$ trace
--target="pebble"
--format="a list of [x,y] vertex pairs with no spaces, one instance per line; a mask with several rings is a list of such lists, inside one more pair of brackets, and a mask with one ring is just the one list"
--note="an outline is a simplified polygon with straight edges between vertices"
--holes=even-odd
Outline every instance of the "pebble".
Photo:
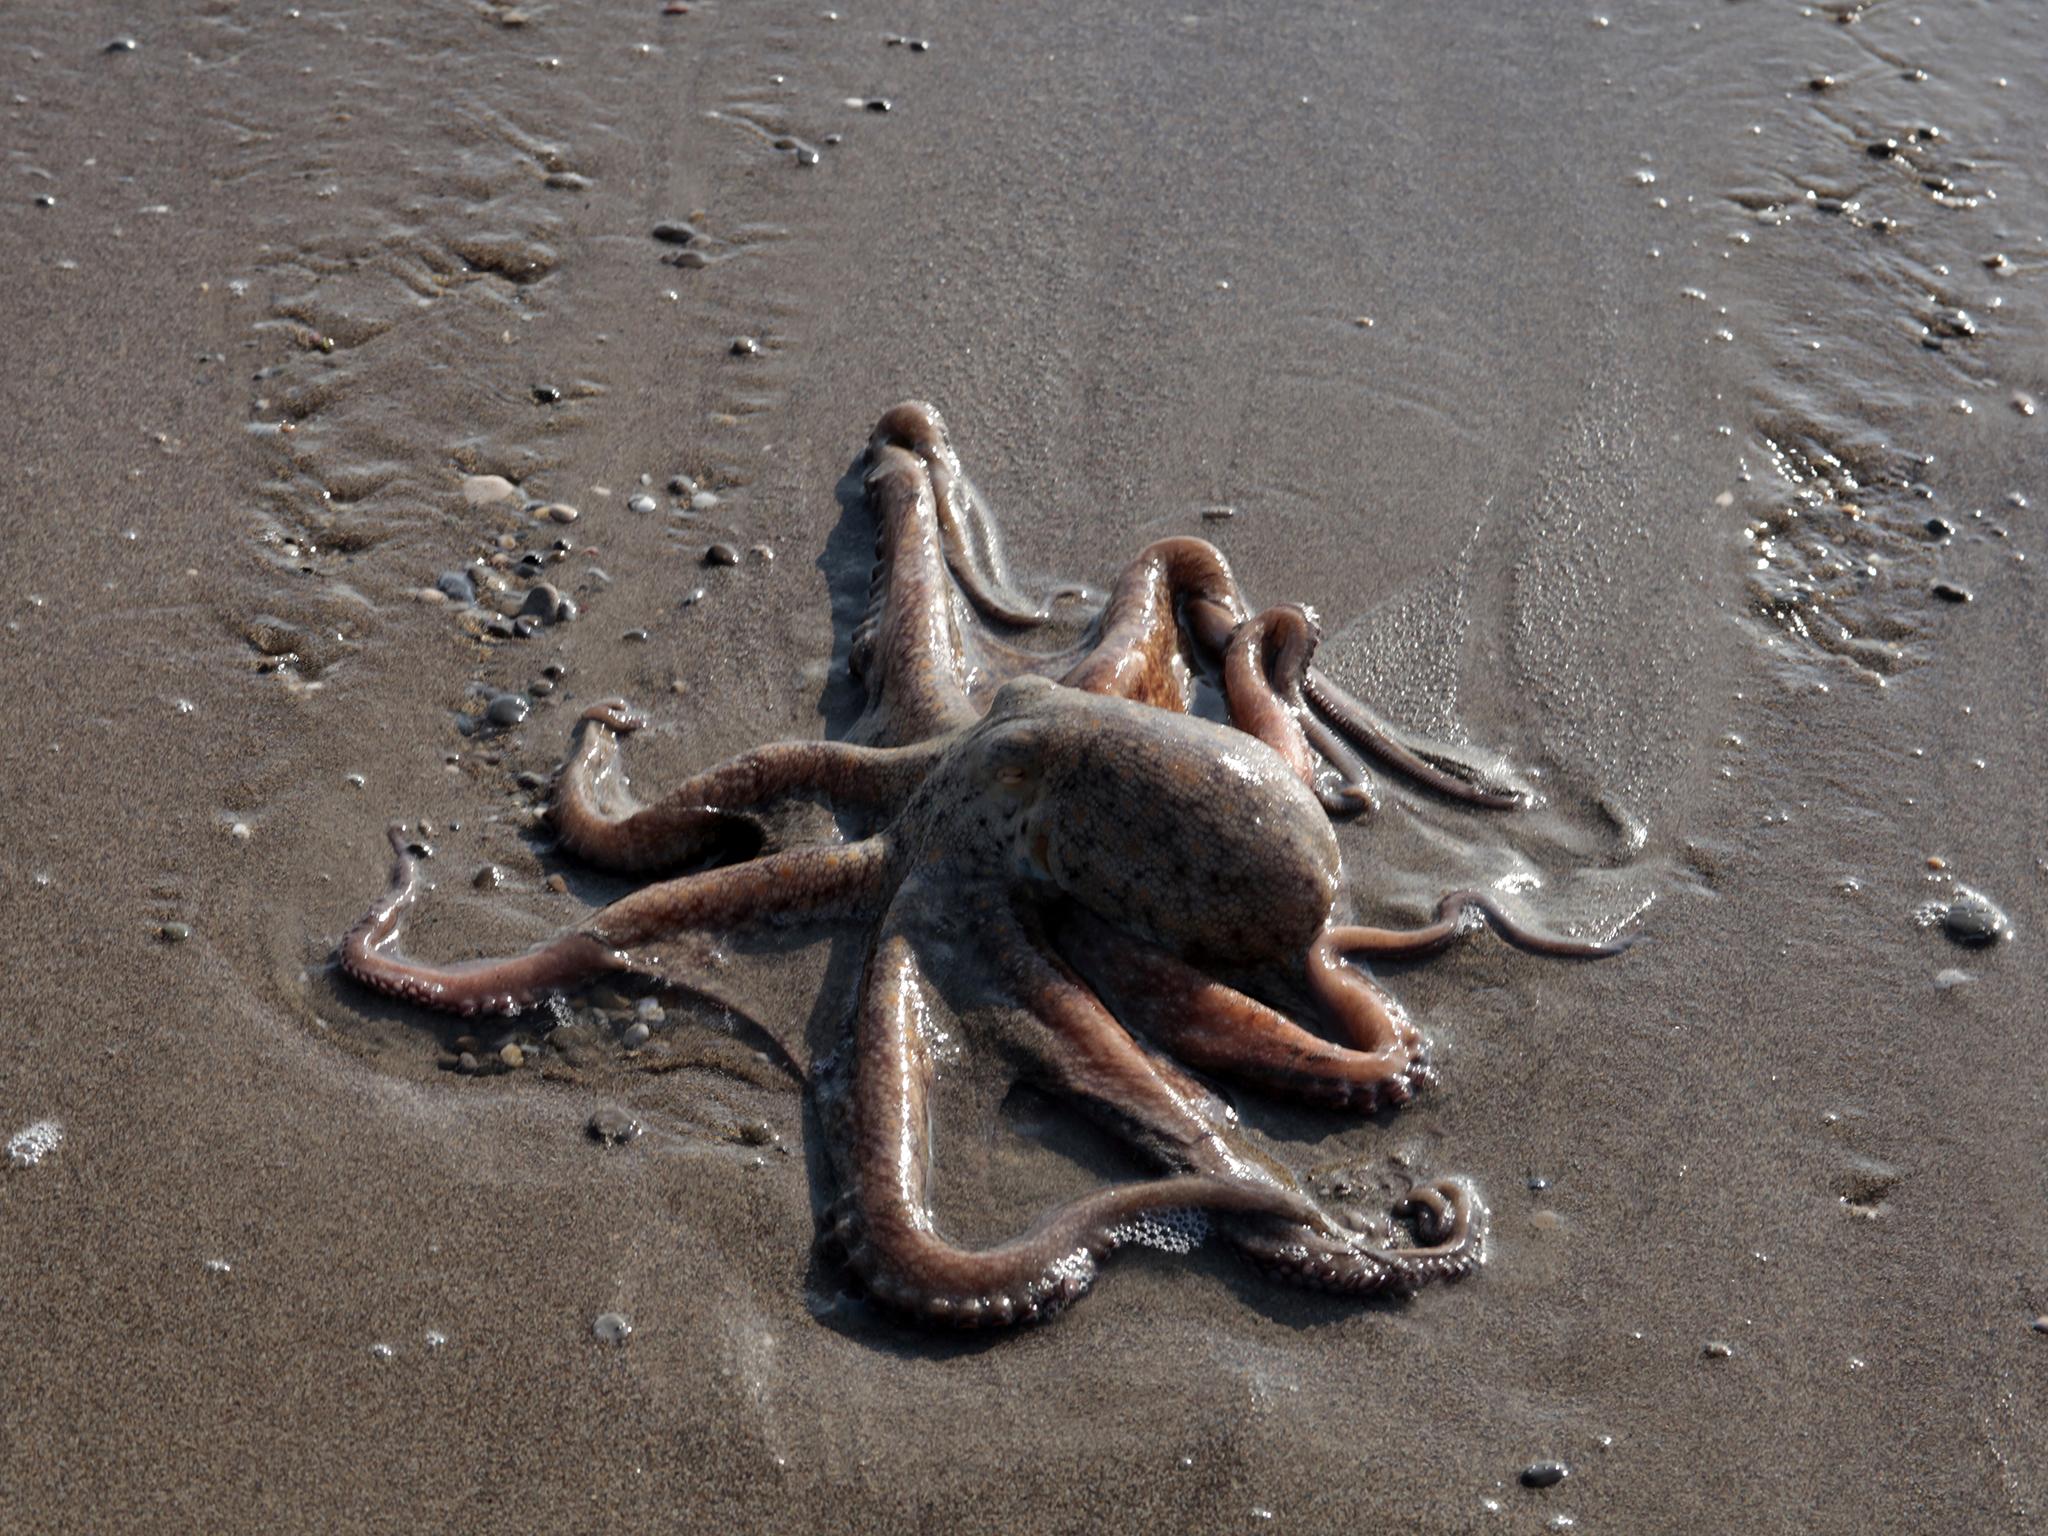
[[523,1050],[518,1044],[507,1042],[498,1053],[500,1061],[509,1069],[518,1069],[524,1065],[525,1057]]
[[652,1031],[645,1022],[634,1022],[620,1036],[621,1043],[627,1050],[633,1050],[645,1045],[650,1038]]
[[1952,536],[1954,531],[1953,526],[1944,519],[1939,517],[1930,517],[1923,525],[1926,531],[1932,536],[1938,539],[1946,539]]
[[721,542],[712,544],[706,549],[702,558],[705,566],[722,566],[729,567],[738,565],[740,558],[738,551],[730,544]]
[[502,476],[490,474],[464,476],[462,487],[465,500],[472,505],[487,505],[520,500],[520,491],[511,481]]
[[680,497],[687,497],[693,495],[697,489],[696,483],[689,475],[677,473],[668,480],[666,488],[670,494]]
[[1711,1360],[1724,1360],[1732,1357],[1735,1352],[1733,1346],[1724,1341],[1710,1340],[1703,1345],[1701,1353],[1704,1358]]
[[742,335],[734,338],[730,344],[729,351],[733,356],[755,356],[761,351],[759,340],[751,336]]
[[719,498],[715,493],[708,490],[697,490],[691,495],[690,502],[692,510],[699,511],[707,511],[719,505]]
[[2010,925],[2005,913],[1985,895],[1969,887],[1959,886],[1943,916],[1944,931],[1950,939],[1960,944],[1974,946],[1989,944],[2005,936]]
[[681,250],[663,258],[665,262],[678,268],[688,270],[700,270],[710,265],[710,258],[700,250],[692,248]]
[[887,98],[877,97],[868,99],[864,104],[866,111],[878,113],[887,113],[893,109],[893,103]]
[[546,623],[568,622],[577,616],[576,604],[551,583],[540,582],[528,591],[519,611],[521,617],[535,617]]
[[486,718],[491,725],[501,728],[509,728],[524,723],[531,711],[531,705],[526,698],[517,694],[501,693],[492,698],[485,711]]
[[480,891],[498,890],[504,883],[504,873],[496,864],[487,863],[480,867],[471,878],[471,886]]
[[1553,1460],[1546,1460],[1529,1464],[1520,1474],[1520,1481],[1523,1486],[1533,1489],[1551,1488],[1564,1481],[1570,1474],[1570,1469],[1565,1463]]
[[629,643],[646,643],[650,637],[649,632],[644,628],[637,628],[624,632],[620,639]]
[[548,405],[557,403],[562,399],[561,391],[558,387],[550,385],[539,385],[533,387],[531,393],[537,403]]
[[593,1322],[593,1332],[598,1339],[608,1344],[621,1345],[628,1339],[633,1331],[633,1325],[623,1313],[607,1312],[598,1316]]
[[182,922],[165,922],[158,930],[160,940],[167,944],[176,944],[184,942],[191,937],[192,929],[189,924]]
[[380,1362],[387,1362],[394,1358],[395,1352],[391,1345],[379,1342],[369,1346],[369,1352],[374,1359]]
[[479,1060],[472,1052],[464,1051],[457,1056],[457,1069],[464,1074],[475,1075],[479,1070]]
[[135,52],[139,47],[138,40],[131,36],[120,36],[111,40],[103,46],[102,52],[108,54]]
[[1944,581],[1938,581],[1932,584],[1930,591],[1933,596],[1947,602],[1959,604],[1967,603],[1973,601],[1973,594],[1961,586]]
[[435,590],[452,600],[466,604],[474,603],[476,599],[476,587],[468,570],[452,570],[443,572],[435,578]]
[[699,238],[699,231],[686,222],[675,220],[665,220],[656,224],[651,231],[652,238],[660,242],[685,247]]
[[694,605],[704,600],[707,594],[705,589],[701,587],[696,587],[687,592],[681,600],[681,606],[686,608]]
[[238,821],[231,824],[228,830],[229,837],[235,842],[247,844],[253,837],[253,832],[247,823]]
[[765,1120],[756,1119],[740,1123],[735,1133],[739,1141],[747,1146],[760,1147],[775,1144],[779,1139],[773,1127]]
[[2030,1325],[2031,1329],[2037,1334],[2048,1335],[2048,1313],[2035,1316]]
[[627,505],[629,510],[635,513],[642,514],[651,513],[657,510],[658,504],[654,497],[641,492],[630,498]]
[[815,167],[820,161],[821,157],[818,150],[806,145],[799,145],[795,151],[795,163],[801,167]]
[[539,514],[559,524],[567,524],[575,522],[580,516],[579,510],[572,505],[557,502],[545,505]]
[[593,1139],[607,1145],[621,1145],[636,1138],[643,1131],[640,1121],[630,1113],[618,1107],[606,1107],[593,1112],[586,1125],[586,1132]]
[[750,546],[747,552],[749,557],[760,563],[768,563],[774,561],[775,555],[771,546],[763,543]]
[[526,690],[529,697],[536,699],[542,699],[551,696],[555,689],[555,684],[550,680],[543,678],[538,678],[529,683]]
[[565,877],[559,874],[549,875],[544,883],[545,888],[553,894],[568,894],[568,884]]

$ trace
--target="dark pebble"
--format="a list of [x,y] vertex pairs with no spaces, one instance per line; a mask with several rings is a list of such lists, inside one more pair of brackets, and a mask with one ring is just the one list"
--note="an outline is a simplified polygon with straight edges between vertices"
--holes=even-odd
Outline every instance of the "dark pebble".
[[2009,920],[2000,908],[1982,893],[1968,887],[1959,886],[1943,916],[1944,931],[1950,939],[1960,944],[1975,946],[1989,944],[2003,937],[2009,929]]
[[532,395],[536,402],[543,404],[551,404],[558,403],[561,398],[561,391],[556,387],[548,385],[533,386]]
[[1552,1460],[1535,1462],[1524,1468],[1520,1475],[1521,1485],[1533,1489],[1539,1489],[1553,1487],[1565,1480],[1571,1473],[1565,1463]]
[[1704,1358],[1711,1360],[1723,1360],[1731,1358],[1735,1352],[1733,1346],[1726,1342],[1718,1340],[1710,1340],[1703,1345],[1701,1353]]
[[103,46],[102,52],[108,54],[135,52],[139,47],[139,42],[133,37],[129,36],[115,37]]
[[625,632],[621,637],[623,641],[631,643],[646,643],[650,637],[648,631],[644,628],[635,628]]
[[621,1043],[627,1050],[634,1050],[646,1044],[651,1037],[651,1028],[644,1022],[635,1022],[624,1030],[619,1038]]
[[36,206],[44,208],[53,208],[56,204],[56,198],[49,194],[37,194],[33,200]]
[[772,1126],[766,1120],[750,1120],[739,1125],[736,1130],[737,1139],[747,1146],[760,1147],[775,1144],[779,1139]]
[[685,594],[681,601],[681,606],[690,607],[704,600],[707,594],[705,589],[697,586]]
[[709,259],[702,251],[695,249],[685,249],[661,258],[668,264],[684,270],[701,270],[709,265]]
[[514,727],[524,722],[530,714],[531,706],[527,699],[517,694],[501,693],[492,699],[486,709],[486,718],[492,725],[502,728]]
[[472,877],[471,883],[474,888],[481,891],[495,890],[501,887],[504,879],[502,871],[495,864],[485,864],[478,869]]
[[1967,603],[1973,600],[1973,594],[1963,587],[1944,581],[1937,581],[1929,588],[1933,596],[1944,601],[1958,604]]
[[878,97],[868,99],[865,103],[865,109],[871,112],[880,113],[886,113],[892,110],[893,104],[889,99]]
[[515,782],[520,789],[535,792],[548,788],[550,781],[549,776],[529,770],[520,772],[516,777]]
[[190,925],[182,922],[166,922],[159,927],[159,938],[166,944],[180,944],[190,938],[192,931]]
[[541,620],[537,617],[529,615],[521,615],[512,620],[514,633],[521,638],[530,638],[541,626]]
[[636,1117],[619,1107],[605,1107],[591,1114],[586,1126],[586,1132],[593,1139],[607,1145],[619,1145],[634,1139],[641,1133],[642,1127]]
[[1946,520],[1939,517],[1932,517],[1927,519],[1923,526],[1929,534],[1938,539],[1945,539],[1951,537],[1954,531],[1953,527]]
[[740,559],[739,553],[732,545],[725,543],[714,543],[706,549],[703,556],[703,563],[708,566],[737,566]]
[[538,678],[529,683],[526,691],[531,698],[541,699],[551,696],[555,689],[555,684],[550,680],[543,678]]
[[801,167],[814,167],[819,163],[821,157],[819,151],[809,146],[798,146],[795,151],[795,163]]
[[565,669],[560,663],[550,662],[542,667],[541,674],[544,678],[554,681],[559,681],[565,674]]
[[435,580],[435,588],[452,600],[466,604],[475,603],[476,591],[473,579],[467,570],[452,570],[440,573]]
[[1837,82],[1831,75],[1822,74],[1811,78],[1808,83],[1810,89],[1816,92],[1821,92],[1833,88]]
[[676,496],[691,496],[697,489],[696,483],[690,476],[683,474],[676,474],[669,479],[666,487],[669,493]]
[[1550,1179],[1539,1175],[1530,1177],[1527,1181],[1527,1186],[1532,1192],[1541,1193],[1547,1190],[1550,1186]]
[[1899,142],[1892,137],[1872,142],[1867,147],[1867,152],[1871,157],[1881,159],[1893,157],[1899,149]]
[[760,352],[760,343],[756,338],[749,336],[740,336],[733,339],[729,348],[731,354],[737,356],[754,356]]
[[687,246],[699,237],[699,232],[690,224],[680,221],[662,221],[654,226],[651,232],[653,238],[658,241],[679,246]]

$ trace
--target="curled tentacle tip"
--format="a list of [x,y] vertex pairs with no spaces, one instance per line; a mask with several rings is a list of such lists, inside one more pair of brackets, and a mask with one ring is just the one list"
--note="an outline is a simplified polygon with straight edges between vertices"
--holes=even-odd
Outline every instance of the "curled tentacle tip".
[[633,708],[623,699],[613,698],[590,706],[578,717],[578,724],[595,724],[621,734],[627,734],[646,727],[650,718]]

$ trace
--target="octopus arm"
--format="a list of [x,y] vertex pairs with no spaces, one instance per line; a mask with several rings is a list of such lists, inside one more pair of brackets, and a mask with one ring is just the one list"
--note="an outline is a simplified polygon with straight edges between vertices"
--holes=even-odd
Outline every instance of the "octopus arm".
[[926,987],[910,935],[898,921],[887,926],[871,960],[858,1010],[847,1177],[852,1188],[833,1235],[844,1247],[848,1262],[877,1303],[926,1321],[961,1327],[1001,1326],[1047,1319],[1084,1294],[1093,1284],[1101,1262],[1147,1217],[1180,1210],[1299,1211],[1302,1204],[1280,1192],[1225,1178],[1184,1175],[1112,1185],[1056,1206],[1018,1238],[976,1249],[950,1240],[939,1231],[931,1207],[930,1091],[934,1068],[928,1042]]
[[624,873],[671,868],[729,853],[757,852],[760,833],[755,818],[799,800],[821,800],[835,811],[887,812],[907,800],[930,769],[938,747],[875,748],[830,741],[785,742],[754,749],[694,775],[649,805],[634,800],[619,769],[619,736],[639,723],[619,704],[611,703],[592,707],[579,721],[577,738],[556,779],[549,813],[563,847],[594,866]]

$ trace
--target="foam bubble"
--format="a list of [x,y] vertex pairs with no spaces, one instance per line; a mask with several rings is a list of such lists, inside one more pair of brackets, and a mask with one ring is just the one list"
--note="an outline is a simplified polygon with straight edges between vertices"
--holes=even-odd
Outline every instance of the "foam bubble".
[[8,1159],[12,1166],[23,1168],[36,1166],[57,1149],[63,1138],[63,1128],[55,1120],[42,1120],[34,1123],[14,1133],[7,1141],[6,1148]]
[[1109,1234],[1118,1246],[1143,1246],[1172,1254],[1185,1255],[1201,1244],[1210,1234],[1212,1224],[1204,1211],[1183,1208],[1151,1212],[1118,1225]]

